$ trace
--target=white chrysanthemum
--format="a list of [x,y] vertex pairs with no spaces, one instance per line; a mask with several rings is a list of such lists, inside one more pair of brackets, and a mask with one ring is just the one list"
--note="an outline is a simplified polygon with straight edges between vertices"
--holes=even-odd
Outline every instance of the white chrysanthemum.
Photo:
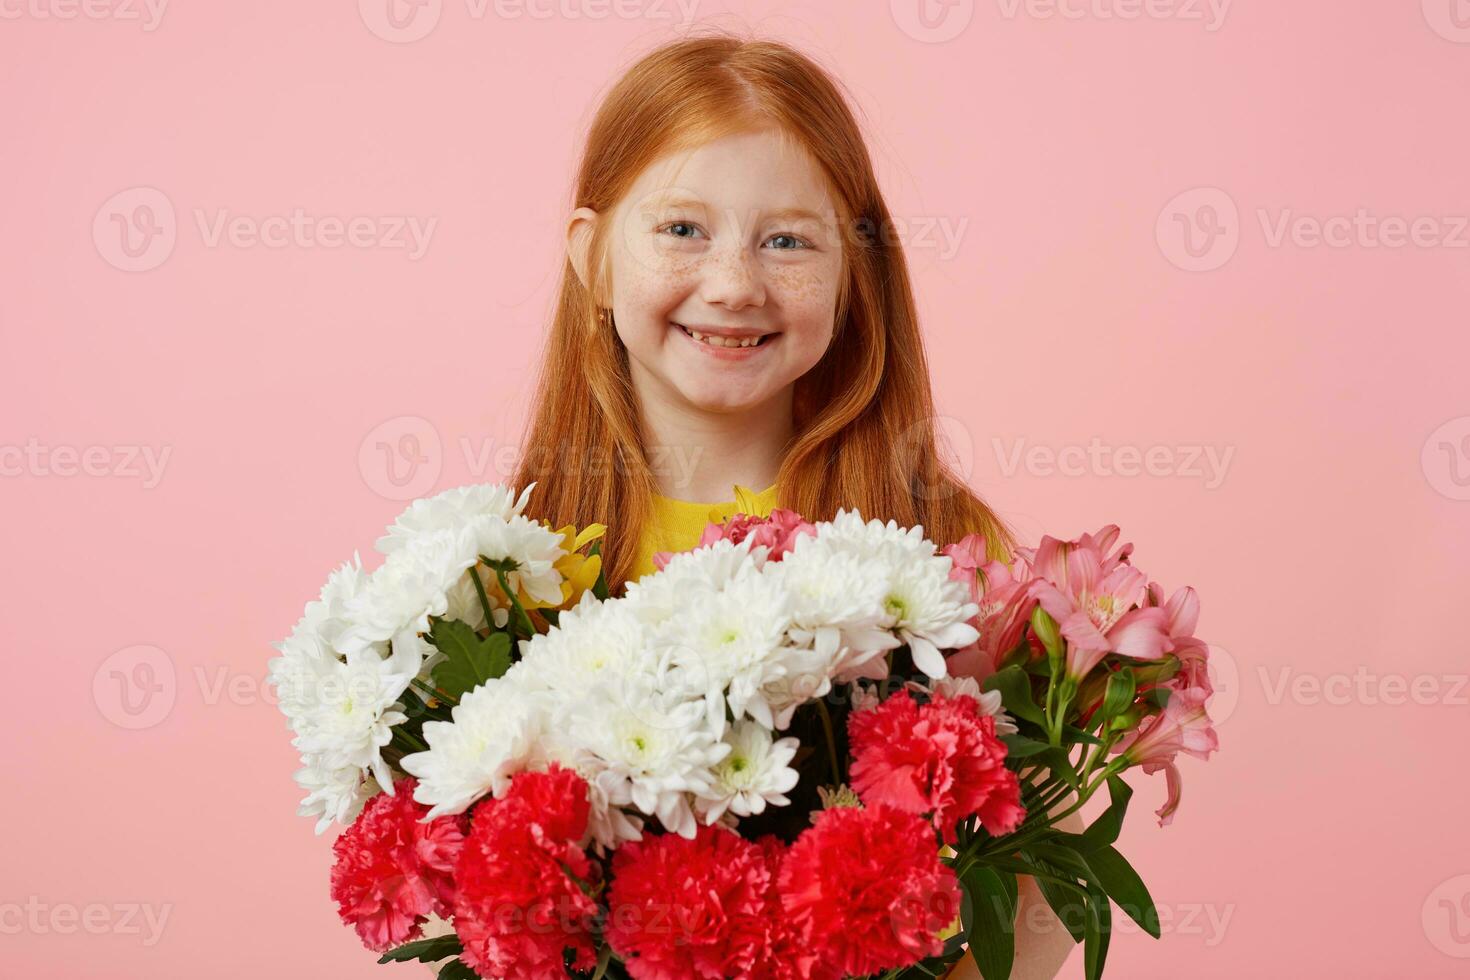
[[279,709],[285,716],[289,727],[295,730],[295,720],[314,708],[318,695],[318,679],[339,659],[320,634],[312,629],[303,619],[288,639],[272,644],[282,655],[268,661],[267,681],[274,689]]
[[[902,643],[885,625],[889,613],[885,603],[889,585],[880,565],[861,560],[857,554],[804,534],[780,562],[766,566],[768,573],[775,575],[792,596],[792,643],[812,648],[826,664],[826,675],[840,683],[865,674],[865,669],[884,653]],[[886,665],[876,668],[886,676]]]
[[388,533],[375,543],[377,550],[386,555],[402,549],[419,536],[441,530],[462,527],[474,518],[489,515],[508,520],[521,513],[535,484],[528,484],[517,500],[513,489],[501,484],[486,483],[452,488],[432,497],[414,500],[387,529]]
[[591,688],[604,682],[608,677],[635,674],[655,675],[661,672],[661,662],[648,630],[624,601],[616,600],[601,602],[588,590],[575,607],[562,611],[557,628],[520,642],[521,659],[516,666],[524,672],[525,683],[530,689],[551,691],[562,701],[584,696]]
[[429,750],[404,756],[400,768],[418,779],[414,800],[432,807],[425,819],[460,813],[485,794],[503,795],[512,776],[541,762],[540,745],[545,723],[544,700],[524,691],[510,674],[489,681],[465,694],[451,712],[452,721],[426,721],[422,733]]
[[744,720],[734,724],[724,740],[732,749],[713,769],[713,787],[709,793],[698,798],[694,805],[708,825],[720,819],[727,810],[741,817],[762,813],[767,805],[787,805],[791,801],[783,795],[797,784],[799,775],[790,764],[799,746],[797,738],[787,737],[774,741],[770,730],[754,721]]
[[965,584],[949,577],[951,558],[940,556],[921,563],[911,562],[900,565],[891,579],[887,603],[894,616],[892,627],[898,637],[908,645],[916,667],[935,679],[947,675],[946,661],[941,651],[960,648],[976,641],[979,634],[969,620],[978,613],[978,605],[970,600]]
[[350,625],[337,640],[337,647],[344,653],[358,651],[409,629],[421,633],[429,631],[429,616],[444,616],[448,609],[447,593],[476,561],[475,537],[467,526],[456,530],[444,529],[416,536],[409,545],[390,554],[381,566],[370,575],[365,587],[346,603]]
[[[561,536],[545,525],[516,514],[507,521],[497,516],[477,518],[467,524],[473,533],[478,555],[494,560],[513,559],[519,567],[505,575],[512,594],[522,593],[537,601],[560,605],[562,577],[554,563],[567,554]],[[485,569],[481,574],[488,574],[493,582],[496,573]]]
[[319,756],[305,756],[302,761],[304,766],[293,775],[296,784],[307,791],[297,810],[298,816],[319,816],[314,833],[321,834],[334,822],[344,825],[350,824],[360,813],[366,801],[380,791],[377,782],[356,766],[332,767],[324,764]]
[[816,524],[816,537],[830,547],[838,547],[863,555],[871,555],[886,549],[894,549],[911,558],[920,559],[933,556],[937,549],[934,543],[924,538],[922,524],[903,529],[893,520],[864,519],[857,510],[839,509],[833,520]]
[[1018,729],[1014,721],[1008,713],[1004,711],[1002,695],[998,690],[983,691],[977,681],[970,677],[948,677],[933,682],[929,689],[934,695],[951,698],[967,694],[979,703],[979,714],[994,717],[996,734],[1016,734]]
[[367,586],[368,574],[362,567],[359,554],[355,551],[352,561],[344,563],[330,573],[320,592],[319,599],[308,603],[298,627],[305,625],[321,637],[328,647],[333,646],[341,632],[348,626],[348,603]]
[[670,680],[677,692],[706,698],[712,727],[723,735],[726,703],[734,720],[750,716],[769,728],[776,724],[763,690],[782,681],[790,675],[785,635],[790,622],[790,597],[774,577],[762,574],[756,566],[746,566],[718,591],[700,595],[669,626],[666,636],[674,663]]
[[291,719],[297,737],[292,741],[305,757],[316,757],[322,766],[334,769],[352,767],[369,771],[388,794],[393,792],[391,772],[380,750],[392,740],[392,727],[405,721],[400,698],[421,667],[427,646],[418,635],[406,631],[393,639],[391,656],[384,658],[375,647],[347,655],[346,661],[325,661],[314,665],[314,675],[307,680],[308,691],[299,698],[305,709]]
[[941,650],[963,647],[979,638],[976,629],[967,622],[979,612],[963,583],[949,578],[952,562],[948,555],[937,554],[934,543],[924,538],[921,525],[904,530],[893,521],[864,520],[855,512],[840,510],[833,521],[817,524],[817,537],[829,547],[851,553],[880,571],[888,584],[884,602],[888,615],[884,625],[909,647],[915,666],[930,677],[941,678],[948,672]]
[[271,644],[282,655],[268,660],[268,681],[276,690],[280,709],[289,721],[304,712],[313,699],[313,680],[323,665],[339,659],[333,645],[348,625],[346,607],[348,602],[364,588],[367,577],[355,552],[354,557],[331,572],[321,590],[318,598],[307,603],[302,616],[286,639]]
[[573,760],[579,772],[591,773],[611,806],[634,806],[642,813],[657,817],[667,830],[692,839],[698,827],[688,797],[710,792],[710,768],[727,754],[730,748],[708,724],[705,707],[701,700],[674,702],[647,677],[635,674],[609,678],[584,697],[561,705],[548,729],[557,757]]
[[675,554],[663,570],[628,584],[622,600],[647,624],[654,627],[664,626],[689,607],[699,596],[722,589],[746,568],[762,568],[769,549],[763,545],[753,545],[753,539],[747,538],[738,544],[724,539],[707,546]]

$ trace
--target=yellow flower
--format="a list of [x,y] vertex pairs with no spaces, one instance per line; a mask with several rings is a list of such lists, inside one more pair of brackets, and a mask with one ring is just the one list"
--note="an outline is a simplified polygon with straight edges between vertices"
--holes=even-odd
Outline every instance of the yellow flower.
[[601,572],[602,564],[601,554],[589,556],[582,554],[582,549],[593,541],[603,537],[607,529],[604,524],[594,523],[586,526],[579,534],[571,524],[557,530],[563,539],[563,548],[567,553],[554,564],[562,578],[562,607],[571,607],[579,602],[583,594],[594,586]]
[[[963,927],[961,916],[957,915],[954,921],[938,934],[938,939],[942,942],[960,933]],[[947,844],[941,847],[940,852],[941,858],[953,858],[957,856],[957,852]]]

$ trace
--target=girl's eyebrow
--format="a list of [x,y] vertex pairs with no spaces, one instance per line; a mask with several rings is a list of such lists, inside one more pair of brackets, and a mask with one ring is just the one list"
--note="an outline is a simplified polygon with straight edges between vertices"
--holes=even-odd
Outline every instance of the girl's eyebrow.
[[[759,212],[765,220],[821,220],[822,216],[816,212],[800,207],[783,207]],[[667,207],[683,207],[708,208],[708,204],[698,198],[685,194],[676,194],[659,198],[658,206]]]

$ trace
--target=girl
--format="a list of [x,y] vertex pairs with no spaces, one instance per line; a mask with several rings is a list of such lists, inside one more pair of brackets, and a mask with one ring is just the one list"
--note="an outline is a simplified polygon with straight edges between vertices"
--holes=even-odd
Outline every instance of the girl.
[[[941,544],[982,532],[996,557],[1009,557],[1013,537],[991,509],[945,468],[937,452],[929,377],[906,266],[857,124],[833,79],[809,59],[783,44],[714,34],[668,43],[637,62],[609,92],[590,126],[567,231],[568,257],[515,486],[536,483],[525,513],[558,526],[606,523],[604,557],[608,583],[623,583],[652,571],[655,552],[693,547],[707,519],[786,506],[813,520],[830,519],[841,506],[924,530]],[[1014,978],[1052,978],[1073,944],[1029,879],[1022,882]],[[968,957],[951,976],[979,977]]]

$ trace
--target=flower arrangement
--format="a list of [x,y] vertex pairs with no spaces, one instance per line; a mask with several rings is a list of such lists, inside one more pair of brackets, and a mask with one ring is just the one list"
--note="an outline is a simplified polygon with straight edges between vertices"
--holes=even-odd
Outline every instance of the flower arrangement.
[[[1134,568],[1114,526],[1067,543],[1049,537],[1008,564],[991,560],[977,535],[941,548],[914,529],[840,510],[831,521],[811,522],[788,510],[711,525],[693,551],[656,556],[656,570],[611,599],[598,555],[603,526],[552,528],[522,515],[529,491],[479,484],[413,502],[376,543],[385,560],[369,574],[358,557],[334,571],[269,666],[304,765],[295,775],[318,833],[338,823],[330,890],[341,918],[382,961],[442,962],[440,978],[747,978],[934,977],[968,954],[988,980],[1010,975],[1018,875],[1031,875],[1085,951],[1088,977],[1101,976],[1114,903],[1157,937],[1157,916],[1143,883],[1114,847],[1130,797],[1125,770],[1165,771],[1169,793],[1159,821],[1171,820],[1179,801],[1178,753],[1207,757],[1217,744],[1207,713],[1207,647],[1193,635],[1199,604],[1190,588],[1169,596]],[[1080,835],[1056,827],[1105,786],[1111,805]],[[430,915],[451,921],[453,934],[423,937]]]

